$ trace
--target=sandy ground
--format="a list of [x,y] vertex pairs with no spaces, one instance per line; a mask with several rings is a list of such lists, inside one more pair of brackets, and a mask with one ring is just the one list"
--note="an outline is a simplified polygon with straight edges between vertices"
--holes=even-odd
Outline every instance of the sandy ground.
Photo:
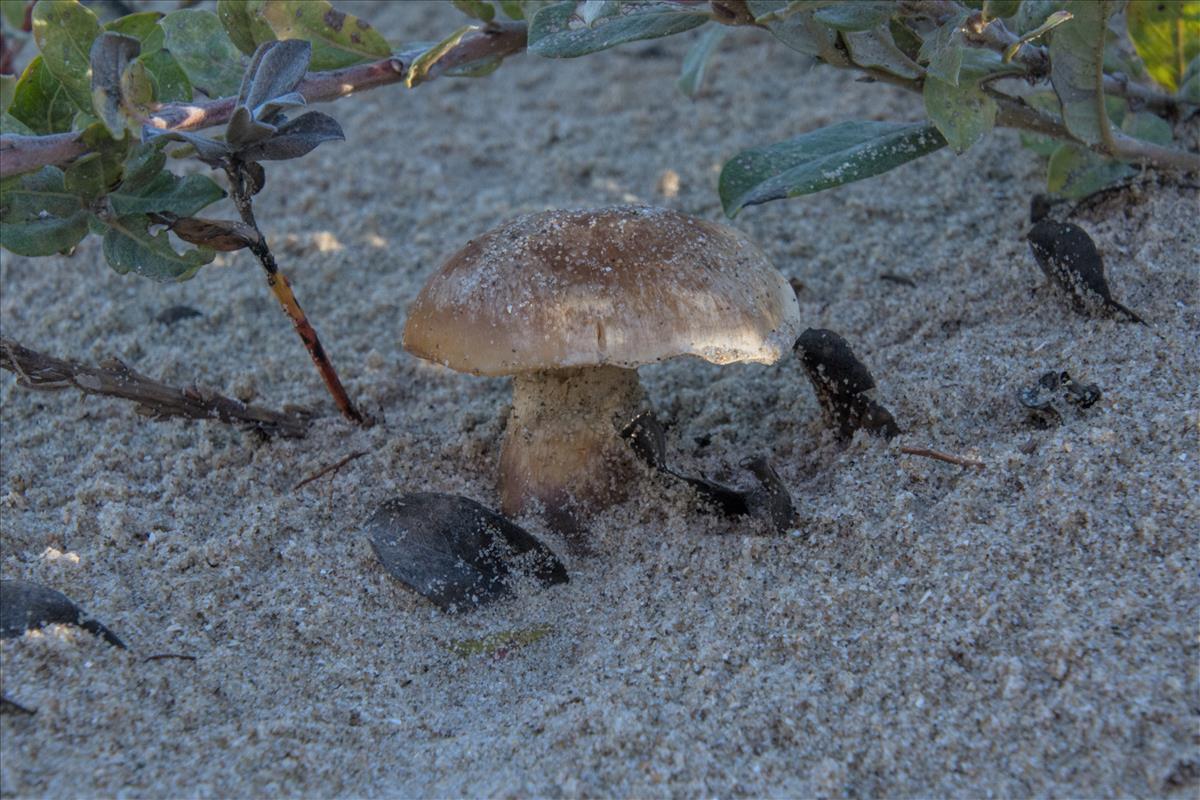
[[[681,468],[739,482],[738,459],[767,453],[793,494],[801,520],[789,536],[752,536],[658,481],[595,525],[596,554],[579,557],[535,517],[519,520],[565,558],[572,583],[464,615],[448,616],[399,586],[377,563],[359,525],[383,500],[406,490],[456,492],[496,506],[493,475],[509,390],[506,380],[468,377],[417,361],[398,345],[405,309],[437,264],[472,236],[519,212],[646,201],[719,221],[718,167],[739,150],[846,118],[919,119],[917,99],[806,63],[765,35],[745,31],[725,38],[703,96],[686,102],[673,85],[692,34],[561,63],[516,57],[489,78],[381,90],[331,105],[350,141],[323,147],[295,167],[271,167],[257,214],[351,391],[382,422],[366,431],[342,423],[249,256],[224,257],[188,283],[162,286],[111,272],[91,239],[70,259],[3,258],[3,334],[50,353],[95,361],[116,354],[140,371],[177,384],[197,382],[268,405],[306,404],[323,415],[306,440],[265,442],[220,424],[148,423],[119,401],[28,392],[2,376],[1,572],[61,589],[132,645],[123,652],[61,625],[3,642],[3,693],[38,713],[0,715],[0,792],[5,796],[454,796],[465,795],[1192,796],[1200,779],[1200,493],[1198,479],[1200,241],[1196,192],[1165,186],[1123,194],[1079,219],[1104,252],[1114,293],[1154,326],[1074,316],[1049,294],[1022,238],[1043,166],[1005,131],[960,158],[945,150],[885,176],[820,195],[748,209],[736,221],[798,285],[804,323],[842,332],[870,366],[906,435],[889,444],[861,436],[845,446],[829,435],[799,362],[721,367],[685,359],[642,370],[644,384],[669,427],[670,460]],[[1064,370],[1103,389],[1101,402],[1047,430],[1032,426],[1014,393],[1047,370]],[[434,39],[460,24],[449,4],[355,8],[396,40]],[[550,632],[532,644],[463,658],[454,643],[541,625]],[[899,445],[930,446],[985,461],[977,471],[899,453]],[[298,491],[292,486],[321,467],[364,449],[368,454]],[[166,327],[154,315],[178,303],[204,314]],[[196,657],[145,661],[164,652]]]

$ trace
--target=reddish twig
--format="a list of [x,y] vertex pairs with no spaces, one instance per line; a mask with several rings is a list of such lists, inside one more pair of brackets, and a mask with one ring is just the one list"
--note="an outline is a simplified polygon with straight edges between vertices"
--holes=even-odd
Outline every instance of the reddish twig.
[[233,200],[244,223],[258,234],[256,241],[249,242],[247,246],[258,259],[266,274],[269,287],[297,332],[343,417],[352,422],[362,425],[371,425],[373,421],[358,410],[350,399],[314,328],[299,304],[285,276],[279,272],[277,263],[257,225],[252,206],[252,188],[248,185],[242,163],[238,162],[228,166],[226,171],[231,184]]
[[900,448],[901,453],[929,458],[964,467],[984,468],[986,464],[977,460],[953,455],[927,448],[905,446]]
[[369,451],[358,451],[347,456],[340,460],[321,469],[299,482],[293,487],[293,491],[298,490],[304,486],[328,474],[335,472],[347,464],[356,459],[368,454]]

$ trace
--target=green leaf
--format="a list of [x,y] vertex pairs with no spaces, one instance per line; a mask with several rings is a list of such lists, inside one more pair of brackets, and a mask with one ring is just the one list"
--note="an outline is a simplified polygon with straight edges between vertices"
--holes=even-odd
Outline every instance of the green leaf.
[[924,71],[896,45],[889,27],[882,25],[875,30],[843,33],[842,37],[853,63],[863,67],[880,69],[898,76],[911,79],[919,78]]
[[35,133],[40,135],[67,131],[71,129],[72,121],[77,109],[69,97],[66,88],[51,74],[40,55],[33,58],[16,84],[9,113]]
[[523,4],[520,0],[497,0],[500,9],[509,19],[518,21],[525,19],[524,13]]
[[162,42],[158,38],[161,34],[161,30],[156,23],[163,17],[162,13],[151,11],[130,14],[105,24],[104,30],[125,35],[138,39],[142,46],[144,53],[150,49],[147,44],[161,48]]
[[0,114],[7,114],[12,104],[15,97],[17,82],[16,76],[10,75],[0,75]]
[[1050,193],[1072,199],[1082,198],[1136,173],[1136,168],[1121,162],[1107,159],[1080,146],[1064,143],[1059,146],[1050,159],[1047,175],[1047,188]]
[[96,122],[79,135],[90,151],[67,167],[64,174],[64,188],[77,195],[85,206],[117,185],[121,178],[130,141],[127,137],[116,140],[102,122]]
[[166,171],[158,173],[143,185],[131,185],[128,181],[108,196],[114,213],[118,216],[124,216],[158,212],[168,212],[181,216],[192,216],[205,207],[223,198],[226,193],[207,176],[193,174],[183,178]]
[[575,13],[576,3],[565,2],[545,7],[539,11],[529,24],[528,50],[536,55],[552,58],[573,58],[634,41],[664,37],[695,28],[710,20],[708,15],[688,8],[653,0],[649,2],[621,4],[618,14],[600,18],[589,27]]
[[993,129],[998,108],[996,102],[981,89],[978,81],[961,80],[957,87],[932,76],[928,76],[924,84],[923,95],[926,111],[929,117],[954,151],[961,154]]
[[684,58],[681,69],[681,75],[677,82],[679,89],[689,98],[695,97],[702,85],[707,64],[726,31],[726,26],[720,25],[715,25],[704,29]]
[[261,0],[248,5],[257,16],[268,23],[279,39],[303,38],[314,44],[310,69],[314,71],[337,69],[367,60],[386,58],[392,53],[386,40],[364,20],[338,11],[326,0]]
[[126,120],[122,110],[122,87],[125,70],[140,51],[140,43],[137,38],[107,30],[95,39],[90,55],[93,110],[115,138],[122,138],[126,131]]
[[1019,136],[1022,146],[1038,155],[1048,157],[1052,156],[1062,144],[1060,141],[1047,136],[1020,131]]
[[136,109],[145,109],[153,103],[156,95],[156,81],[143,61],[137,60],[127,65],[120,78],[120,89],[121,95],[130,106]]
[[270,26],[257,15],[252,7],[244,0],[217,0],[217,14],[229,37],[242,52],[252,56],[260,44],[277,39]]
[[726,215],[732,218],[745,206],[812,193],[883,173],[941,148],[947,143],[934,126],[926,124],[904,124],[868,121],[851,121],[816,130],[777,144],[744,151],[725,164],[719,180],[719,192]]
[[136,61],[144,67],[154,80],[155,98],[160,103],[192,101],[192,86],[187,75],[171,53],[165,50],[159,50],[152,53],[140,56]]
[[816,20],[837,30],[848,32],[869,31],[887,22],[895,9],[895,4],[889,0],[858,0],[854,2],[843,2],[815,11],[814,16]]
[[1007,18],[1012,17],[1016,15],[1020,9],[1021,0],[985,0],[982,8],[986,19]]
[[928,74],[947,83],[957,86],[965,47],[963,40],[963,25],[967,17],[967,13],[959,13],[938,28],[932,35],[925,39],[921,47],[918,60],[928,64]]
[[495,9],[491,4],[485,0],[453,0],[453,5],[460,11],[470,17],[481,20],[485,22],[489,22],[495,17]]
[[1128,4],[1126,11],[1126,22],[1129,35],[1150,76],[1158,83],[1174,93],[1183,84],[1188,63],[1200,54],[1200,0],[1144,0]]
[[109,228],[103,237],[103,252],[108,263],[117,273],[124,274],[130,272],[159,281],[181,281],[191,278],[199,268],[213,259],[216,252],[206,248],[187,249],[182,254],[175,250],[165,229],[156,234],[150,234],[151,221],[147,216],[139,214],[101,220]]
[[33,34],[46,67],[65,89],[67,96],[78,110],[90,111],[92,107],[89,56],[93,41],[101,32],[101,26],[95,14],[75,0],[39,0],[32,11]]
[[45,256],[68,250],[73,247],[86,236],[88,215],[83,209],[78,197],[66,190],[62,169],[48,166],[35,173],[0,184],[0,243],[11,252],[26,256]]
[[829,3],[797,2],[789,3],[784,0],[749,0],[747,8],[775,37],[789,48],[813,57],[819,57],[835,45],[836,31],[816,21],[813,11]]
[[129,194],[134,194],[153,180],[162,170],[166,163],[166,155],[161,151],[161,146],[155,143],[145,143],[137,145],[131,149],[126,159],[123,171],[123,180],[120,189]]
[[0,133],[8,134],[32,136],[37,134],[30,128],[22,122],[10,114],[5,113],[0,115]]
[[1198,57],[1191,59],[1183,77],[1183,81],[1179,89],[1178,94],[1182,99],[1192,103],[1200,104],[1200,55]]
[[13,31],[19,31],[23,28],[26,10],[26,3],[22,0],[0,0],[0,17]]
[[1064,123],[1071,133],[1088,144],[1098,144],[1110,135],[1108,120],[1102,91],[1104,47],[1107,22],[1113,6],[1110,0],[1070,0],[1064,8],[1074,16],[1056,30],[1049,48],[1051,60],[1051,83],[1062,104]]
[[1163,146],[1169,146],[1173,141],[1173,131],[1171,125],[1165,120],[1149,112],[1138,112],[1126,116],[1120,126],[1123,132],[1135,138]]
[[1006,47],[1003,53],[1003,60],[1006,64],[1013,59],[1023,45],[1036,39],[1073,18],[1071,12],[1060,10],[1049,15],[1043,23],[1022,35],[1014,42]]
[[229,38],[216,15],[211,12],[197,9],[182,9],[167,14],[159,23],[165,33],[165,46],[186,75],[191,85],[202,90],[209,96],[215,98],[236,94],[240,85],[244,66],[242,54]]
[[469,25],[461,27],[441,41],[434,45],[412,61],[405,77],[405,84],[407,88],[412,88],[425,80],[431,68],[469,32],[477,30],[476,26]]

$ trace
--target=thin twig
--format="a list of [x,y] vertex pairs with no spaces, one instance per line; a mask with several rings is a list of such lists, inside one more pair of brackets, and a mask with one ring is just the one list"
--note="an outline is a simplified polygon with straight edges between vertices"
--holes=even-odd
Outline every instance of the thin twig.
[[138,412],[156,419],[176,417],[219,421],[247,426],[266,437],[303,438],[307,431],[309,419],[307,414],[277,412],[246,404],[200,387],[176,388],[141,375],[117,359],[109,359],[94,367],[79,362],[62,360],[27,348],[10,339],[0,337],[0,367],[16,373],[18,384],[26,388],[41,390],[73,387],[86,394],[116,397],[136,402]]
[[319,470],[308,477],[302,480],[293,487],[293,491],[298,490],[304,486],[328,474],[335,472],[347,464],[356,459],[368,454],[369,451],[357,451]]
[[359,425],[370,425],[373,421],[357,409],[346,392],[334,367],[320,341],[317,333],[299,304],[285,276],[281,273],[265,239],[257,225],[252,206],[252,191],[247,183],[243,165],[239,161],[228,166],[227,173],[230,180],[234,202],[244,223],[258,233],[257,241],[249,243],[248,247],[258,259],[266,273],[268,285],[296,330],[343,417]]
[[906,447],[899,447],[901,453],[934,459],[964,467],[968,467],[985,468],[984,462],[969,458],[961,457],[927,448],[917,447]]
[[[419,53],[405,54],[333,71],[310,73],[295,89],[310,103],[333,101],[357,92],[404,82],[407,68]],[[32,171],[47,165],[63,164],[88,152],[88,147],[79,138],[79,131],[42,136],[0,135],[0,178]],[[494,21],[481,29],[466,35],[437,62],[423,78],[422,83],[428,82],[451,69],[486,58],[503,57],[523,51],[526,45],[526,25],[522,22]],[[161,105],[143,122],[151,127],[163,130],[191,131],[223,124],[229,121],[236,103],[236,97],[226,97],[202,103],[174,103]]]
[[189,661],[193,662],[197,660],[197,656],[188,654],[174,653],[161,653],[147,656],[143,659],[143,663],[154,661],[170,659],[176,659]]

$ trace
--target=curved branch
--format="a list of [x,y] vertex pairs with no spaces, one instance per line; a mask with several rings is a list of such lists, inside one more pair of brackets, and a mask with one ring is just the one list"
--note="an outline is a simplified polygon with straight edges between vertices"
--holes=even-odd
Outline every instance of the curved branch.
[[[408,67],[419,53],[407,53],[373,62],[332,71],[308,74],[297,88],[309,103],[332,101],[360,91],[403,82]],[[0,135],[0,178],[35,170],[43,166],[63,164],[89,151],[80,139],[78,131],[44,136]],[[438,61],[424,77],[422,83],[427,82],[452,69],[483,59],[500,58],[524,51],[527,39],[525,23],[497,21],[467,35]],[[144,122],[150,127],[162,130],[191,131],[227,123],[232,115],[237,100],[233,96],[200,103],[176,103],[160,105]]]

